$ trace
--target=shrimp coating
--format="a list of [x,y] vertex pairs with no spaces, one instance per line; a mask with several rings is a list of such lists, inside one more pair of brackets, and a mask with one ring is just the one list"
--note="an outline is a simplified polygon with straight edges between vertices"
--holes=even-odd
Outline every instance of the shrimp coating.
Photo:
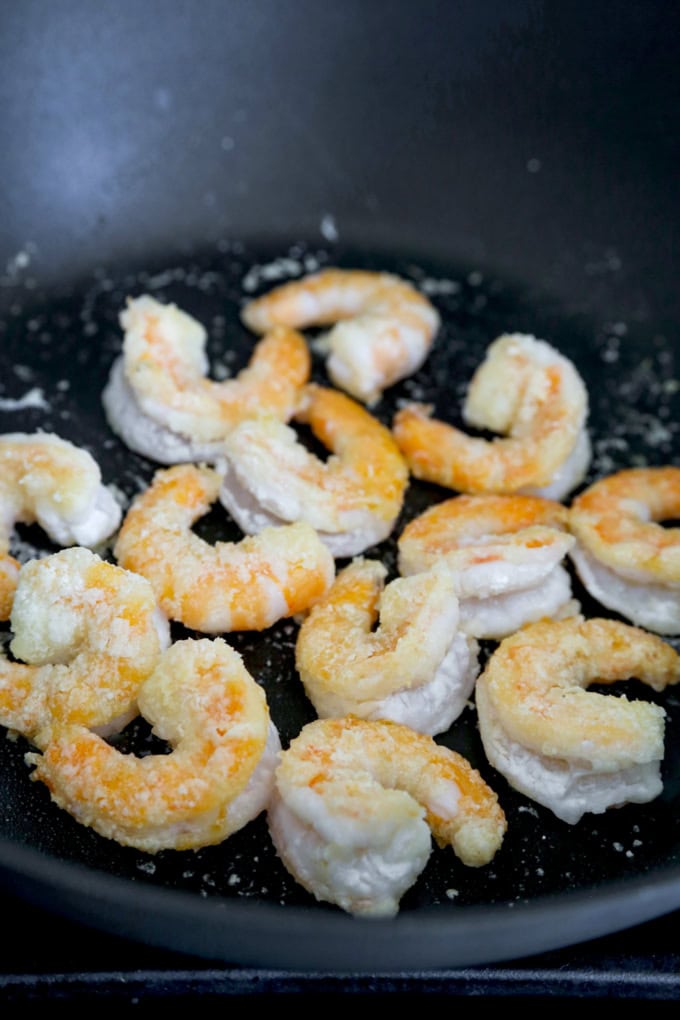
[[120,523],[121,509],[109,489],[103,485],[99,465],[87,451],[56,435],[48,433],[8,433],[0,436],[0,619],[9,620],[20,565],[10,553],[13,530],[17,523],[38,524],[55,544],[62,546],[95,546],[111,536]]
[[576,541],[567,531],[569,515],[567,508],[554,501],[528,495],[460,495],[430,507],[408,523],[398,538],[398,565],[402,576],[411,576],[440,562],[450,570],[460,606],[460,630],[481,639],[500,640],[527,623],[546,617],[559,618],[580,612],[580,604],[572,595],[570,575],[561,563]]
[[42,754],[28,753],[27,763],[36,766],[31,777],[46,784],[54,802],[81,823],[109,839],[153,854],[163,849],[188,850],[221,842],[262,812],[270,798],[280,745],[278,733],[271,720],[263,690],[245,668],[240,655],[221,639],[180,640],[165,651],[154,671],[142,683],[139,693],[139,711],[152,725],[154,734],[171,744],[172,752],[141,757],[122,753],[84,725],[68,724],[56,729]]
[[462,412],[468,426],[502,434],[492,439],[471,436],[444,421],[433,418],[431,407],[411,402],[398,411],[393,422],[394,435],[415,477],[466,493],[529,493],[560,501],[583,480],[591,459],[591,446],[587,430],[588,400],[586,388],[574,365],[545,341],[526,334],[505,334],[493,341],[471,380]]
[[463,865],[479,868],[489,863],[501,846],[507,823],[496,795],[464,757],[404,725],[389,721],[371,721],[350,717],[320,720],[307,724],[281,755],[275,778],[275,789],[268,808],[268,821],[273,843],[287,870],[318,900],[332,903],[355,915],[392,917],[397,913],[401,897],[420,875],[430,856],[433,836],[439,847],[451,846]]
[[0,724],[27,737],[37,748],[45,747],[54,728],[82,724],[103,734],[120,729],[137,714],[137,697],[140,684],[152,670],[170,641],[168,621],[159,609],[150,584],[143,578],[105,561],[88,549],[74,546],[42,559],[29,561],[21,569],[11,615],[12,640],[9,648],[19,662],[0,657]]
[[213,469],[189,463],[158,470],[147,490],[136,497],[124,519],[113,552],[120,565],[147,577],[167,617],[197,631],[212,634],[243,630],[263,630],[279,620],[307,610],[329,587],[336,571],[333,558],[312,527],[304,522],[263,529],[257,536],[247,536],[239,542],[218,542],[213,546],[191,531],[192,525],[217,501],[222,477]]
[[309,327],[331,325],[331,329],[320,338],[320,346],[327,351],[326,369],[332,383],[369,407],[377,402],[385,389],[416,372],[426,360],[440,325],[440,316],[430,301],[411,284],[395,275],[381,272],[330,268],[278,286],[268,293],[247,303],[242,310],[242,320],[254,332],[263,333],[279,325],[302,329]]
[[356,556],[389,536],[401,510],[408,481],[408,468],[388,428],[357,402],[337,390],[309,383],[303,390],[294,420],[309,427],[314,435],[332,454],[324,461],[308,450],[291,426],[265,418],[242,423],[224,441],[225,458],[215,466],[223,475],[220,500],[245,533],[254,534],[266,526],[306,520],[317,532],[336,558]]
[[292,412],[298,389],[309,379],[310,357],[305,340],[299,333],[283,327],[274,329],[257,344],[248,365],[234,378],[219,382],[207,378],[208,364],[205,352],[206,334],[202,325],[174,304],[163,305],[147,294],[130,300],[119,318],[124,331],[123,352],[115,361],[102,397],[105,412],[111,427],[130,449],[160,463],[171,464],[189,461],[211,460],[220,452],[222,439],[237,422],[265,411],[286,421]]
[[307,694],[320,717],[337,717],[349,714],[368,719],[390,719],[432,736],[445,731],[463,711],[479,670],[477,642],[458,631],[458,604],[451,575],[438,567],[409,578],[398,578],[385,585],[387,571],[381,562],[357,558],[338,574],[328,593],[310,611],[300,626],[296,646],[296,665]]
[[587,590],[597,601],[620,614],[635,624],[663,635],[680,635],[680,527],[663,527],[662,521],[680,518],[680,468],[673,466],[625,469],[597,481],[575,498],[570,509],[570,527],[577,540],[570,554],[579,576]]
[[657,797],[662,789],[660,766],[664,753],[665,709],[651,702],[610,696],[587,690],[588,686],[636,678],[657,692],[680,681],[680,656],[658,636],[616,620],[573,618],[561,621],[539,621],[506,638],[493,653],[476,685],[476,699],[481,737],[488,760],[516,789],[551,810],[558,818],[573,825],[586,813],[599,813],[626,803],[645,803]]

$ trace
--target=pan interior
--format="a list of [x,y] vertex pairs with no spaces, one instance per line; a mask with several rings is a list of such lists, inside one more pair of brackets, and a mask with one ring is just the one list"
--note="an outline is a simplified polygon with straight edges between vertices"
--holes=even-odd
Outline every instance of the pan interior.
[[[593,460],[586,483],[624,467],[675,463],[680,452],[677,354],[669,344],[664,323],[597,322],[551,298],[477,267],[424,262],[407,257],[298,244],[253,250],[242,242],[221,242],[212,249],[182,261],[114,272],[100,270],[67,290],[42,294],[18,279],[0,320],[0,419],[3,431],[52,431],[90,450],[124,505],[148,484],[158,465],[129,451],[106,425],[100,396],[122,340],[118,317],[127,297],[148,292],[161,301],[174,301],[206,326],[212,375],[219,379],[235,373],[247,362],[254,340],[238,319],[242,302],[282,281],[327,265],[387,270],[411,280],[429,296],[442,315],[442,327],[428,361],[416,375],[388,391],[373,412],[387,424],[402,401],[411,398],[433,404],[437,415],[463,427],[459,412],[467,383],[490,341],[503,332],[525,332],[546,339],[574,362],[588,386]],[[506,841],[491,865],[478,870],[464,868],[450,852],[434,848],[426,870],[400,904],[404,916],[440,905],[455,918],[468,906],[509,906],[576,890],[595,889],[680,864],[680,704],[673,690],[655,695],[633,680],[609,693],[657,700],[668,712],[663,794],[651,804],[628,806],[569,825],[514,791],[485,761],[472,704],[438,741],[463,753],[497,791],[509,823]],[[196,851],[147,854],[106,841],[51,804],[46,788],[30,781],[25,741],[5,733],[0,741],[0,769],[3,779],[1,836],[58,858],[139,883],[181,890],[209,899],[267,902],[310,907],[310,917],[333,909],[317,903],[288,875],[273,850],[263,815],[220,845]],[[284,746],[315,716],[293,668],[297,623],[287,619],[261,634],[235,633],[226,636],[265,691]],[[396,537],[404,525],[426,507],[453,493],[413,480],[393,536],[366,554],[383,559],[392,577],[396,572]],[[237,539],[241,534],[225,512],[216,508],[196,529],[209,541]],[[19,528],[13,551],[21,560],[55,551],[37,528]],[[120,740],[121,748],[140,755],[156,748],[144,722],[132,723]],[[574,591],[588,617],[613,615],[593,603],[574,576]],[[323,361],[314,354],[314,379],[327,383]],[[173,624],[173,637],[197,636]]]

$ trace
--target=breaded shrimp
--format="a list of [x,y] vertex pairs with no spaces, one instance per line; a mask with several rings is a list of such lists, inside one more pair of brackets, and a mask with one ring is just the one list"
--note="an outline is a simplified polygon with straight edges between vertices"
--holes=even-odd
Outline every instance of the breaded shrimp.
[[331,388],[309,383],[303,390],[294,418],[297,423],[309,426],[314,435],[332,454],[324,461],[308,450],[292,427],[264,418],[243,423],[231,432],[224,442],[225,459],[215,466],[224,475],[219,499],[245,532],[253,534],[270,525],[304,520],[314,527],[335,557],[352,557],[388,537],[401,510],[408,481],[408,468],[388,428],[352,398]]
[[120,318],[124,331],[123,352],[113,364],[109,380],[103,392],[103,404],[110,426],[132,450],[160,463],[171,464],[188,461],[212,460],[220,451],[222,438],[240,420],[263,412],[287,421],[294,406],[298,388],[309,379],[310,357],[306,342],[300,334],[287,328],[275,328],[257,344],[248,365],[234,378],[219,382],[207,378],[208,363],[205,353],[206,333],[201,324],[173,304],[163,305],[147,294],[128,302]]
[[296,665],[307,694],[320,717],[337,717],[349,714],[368,719],[390,719],[432,736],[445,731],[463,711],[479,670],[477,642],[459,631],[458,603],[451,574],[438,566],[409,578],[398,578],[386,584],[387,570],[380,561],[356,559],[338,574],[328,593],[310,611],[300,626],[296,646]]
[[194,630],[210,634],[242,630],[263,630],[281,619],[304,611],[323,595],[333,580],[335,569],[333,557],[310,525],[303,522],[263,529],[258,535],[245,537],[240,542],[218,542],[213,546],[191,531],[192,526],[217,501],[221,479],[214,469],[185,463],[157,471],[150,486],[134,500],[123,521],[113,552],[120,565],[147,578],[168,617]]
[[53,729],[78,723],[107,734],[121,728],[137,714],[137,695],[140,684],[153,669],[170,640],[168,623],[158,606],[150,585],[145,579],[105,561],[88,549],[75,547],[26,563],[21,569],[11,615],[11,653],[22,662],[0,658],[0,724],[27,737],[36,747],[44,747]]
[[568,509],[559,503],[539,497],[520,495],[460,495],[431,506],[407,524],[398,538],[398,565],[402,576],[410,576],[440,562],[450,570],[460,605],[460,630],[481,639],[499,640],[525,624],[541,618],[573,615],[580,610],[580,604],[572,596],[570,575],[561,563],[575,542],[567,530]]
[[275,777],[275,789],[268,808],[269,828],[277,853],[296,880],[319,900],[334,903],[351,914],[390,917],[398,912],[400,899],[421,873],[431,854],[432,835],[440,847],[451,846],[463,865],[480,868],[491,861],[500,847],[506,830],[506,820],[496,795],[464,757],[399,723],[362,720],[351,717],[310,722],[282,753]]
[[586,689],[592,683],[607,684],[634,677],[658,692],[680,681],[680,656],[658,636],[614,620],[573,618],[561,621],[543,621],[531,624],[502,641],[490,658],[475,687],[481,738],[489,761],[516,789],[553,811],[558,818],[573,825],[587,812],[598,813],[629,802],[644,803],[656,798],[662,790],[660,766],[664,753],[664,708],[654,703],[600,694]]
[[10,554],[11,539],[15,523],[38,524],[55,544],[62,546],[95,546],[111,536],[120,523],[121,509],[109,489],[103,485],[99,465],[87,451],[56,435],[48,433],[8,433],[0,436],[0,620],[9,619],[20,564]]
[[42,754],[28,753],[26,761],[36,767],[31,777],[46,784],[54,801],[78,821],[108,838],[153,854],[164,849],[187,850],[221,842],[262,812],[270,798],[280,745],[278,733],[270,718],[264,692],[245,668],[240,655],[221,639],[179,640],[164,653],[153,673],[141,684],[138,708],[157,736],[171,744],[172,752],[141,757],[122,753],[83,725],[69,724],[56,728]]
[[411,284],[395,275],[379,272],[330,268],[278,286],[268,293],[247,303],[242,310],[242,320],[255,333],[264,333],[279,325],[302,329],[315,326],[333,325],[319,342],[328,352],[326,367],[330,380],[337,386],[368,405],[376,404],[385,389],[417,371],[427,358],[440,323],[439,314],[428,299]]
[[635,624],[664,635],[680,635],[680,527],[663,527],[661,521],[680,519],[680,468],[673,466],[625,469],[597,481],[575,498],[570,509],[570,527],[577,540],[570,554],[580,578],[587,590],[598,602],[619,613]]
[[414,402],[397,411],[393,423],[394,435],[415,477],[466,493],[525,493],[561,500],[581,482],[590,463],[591,449],[587,428],[588,400],[586,388],[574,365],[549,344],[530,335],[510,334],[501,336],[490,345],[485,358],[472,377],[463,409],[463,419],[470,426],[503,434],[491,440],[467,434],[445,422],[431,417],[432,408]]

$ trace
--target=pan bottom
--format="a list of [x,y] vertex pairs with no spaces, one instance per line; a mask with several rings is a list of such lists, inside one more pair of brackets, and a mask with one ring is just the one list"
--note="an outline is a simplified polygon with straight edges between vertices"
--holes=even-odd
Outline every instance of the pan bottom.
[[[254,340],[238,319],[243,302],[280,282],[327,265],[386,270],[408,278],[430,297],[442,315],[442,326],[428,361],[416,375],[387,391],[373,413],[388,425],[402,401],[412,399],[434,404],[435,414],[463,427],[459,412],[466,385],[489,343],[502,332],[526,332],[544,338],[573,361],[587,384],[591,401],[589,424],[594,456],[586,483],[631,464],[669,464],[678,458],[679,389],[667,383],[676,376],[675,354],[655,324],[598,323],[564,308],[549,297],[475,268],[427,264],[407,258],[297,245],[282,250],[252,251],[240,243],[225,243],[180,265],[163,265],[115,274],[101,271],[64,294],[41,294],[18,283],[0,323],[0,414],[4,431],[52,431],[90,450],[124,505],[147,485],[158,465],[128,450],[106,425],[100,396],[122,340],[118,317],[127,297],[149,292],[160,301],[174,301],[206,326],[211,373],[217,379],[236,373],[246,362]],[[594,889],[677,866],[680,861],[680,711],[677,695],[654,695],[631,680],[616,692],[660,701],[669,712],[663,794],[650,805],[624,807],[570,826],[510,789],[484,758],[472,704],[438,741],[464,754],[497,792],[508,819],[507,839],[490,866],[465,870],[449,851],[435,849],[421,878],[402,900],[401,913],[408,915],[430,907],[458,910],[468,906],[511,906],[570,891]],[[0,836],[53,857],[147,885],[186,891],[200,897],[312,907],[326,914],[334,909],[317,903],[288,876],[272,847],[263,816],[219,846],[180,853],[167,851],[151,856],[102,839],[53,806],[43,785],[30,782],[23,756],[28,747],[22,739],[0,740],[0,767],[5,791]],[[264,689],[284,747],[314,715],[294,669],[296,622],[284,620],[263,634],[237,633],[226,636]],[[452,495],[441,488],[412,481],[394,534],[367,554],[382,559],[392,577],[396,572],[396,537],[404,525],[427,506]],[[237,539],[241,534],[223,509],[215,508],[196,529],[208,541]],[[13,550],[20,560],[54,551],[36,528],[21,528]],[[124,734],[124,748],[140,755],[156,748],[145,725],[136,722]],[[574,591],[586,615],[612,615],[593,603],[573,576]],[[328,383],[320,356],[314,355],[313,378]],[[196,636],[173,624],[173,637]]]

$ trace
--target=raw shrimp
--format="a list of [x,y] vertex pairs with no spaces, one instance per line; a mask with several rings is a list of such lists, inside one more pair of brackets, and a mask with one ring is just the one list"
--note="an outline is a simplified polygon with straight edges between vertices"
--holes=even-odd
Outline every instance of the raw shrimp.
[[570,509],[570,525],[577,541],[570,556],[587,591],[599,602],[636,624],[663,635],[680,635],[680,527],[663,527],[660,522],[680,518],[680,467],[666,466],[625,469],[597,481],[575,498]]
[[481,738],[489,761],[517,790],[550,809],[561,820],[574,825],[586,812],[599,813],[626,803],[645,803],[657,797],[662,789],[660,766],[664,753],[665,710],[655,703],[605,695],[585,689],[593,683],[606,684],[635,677],[657,692],[680,681],[680,656],[658,636],[615,620],[573,618],[561,621],[543,621],[531,624],[504,640],[493,653],[475,687]]
[[324,461],[308,450],[292,427],[264,418],[243,423],[231,432],[224,442],[225,459],[216,465],[224,477],[219,499],[244,531],[253,535],[265,526],[303,520],[314,527],[335,557],[350,557],[385,539],[391,533],[402,506],[409,475],[408,468],[388,428],[352,398],[331,388],[309,383],[303,390],[294,421],[309,426],[314,435],[332,454]]
[[11,616],[12,641],[9,647],[19,663],[0,657],[0,724],[27,737],[36,747],[44,747],[54,728],[78,723],[107,734],[121,728],[136,715],[138,687],[154,667],[170,640],[168,622],[158,606],[150,584],[145,579],[103,560],[91,550],[75,547],[27,563],[21,568]]
[[245,668],[240,655],[221,638],[177,641],[163,655],[152,674],[141,685],[138,698],[141,715],[152,724],[153,732],[172,746],[172,753],[138,756],[122,753],[83,725],[68,724],[56,729],[42,754],[30,753],[25,758],[36,767],[31,777],[46,784],[54,801],[79,821],[110,840],[151,853],[165,849],[186,850],[219,843],[259,814],[270,798],[280,745],[278,733],[271,720],[263,690]]
[[199,632],[210,633],[265,629],[277,621],[308,609],[328,589],[336,569],[332,555],[309,524],[303,522],[263,529],[258,535],[245,537],[240,542],[218,542],[213,546],[191,531],[192,526],[217,500],[222,477],[211,468],[185,463],[157,471],[149,488],[134,499],[118,534],[113,553],[121,565],[148,578],[160,604],[169,618]]
[[326,368],[332,383],[368,405],[376,404],[386,388],[417,371],[427,358],[440,323],[439,314],[427,298],[408,282],[395,275],[379,272],[330,268],[278,286],[270,292],[247,303],[242,310],[243,322],[256,333],[263,333],[278,325],[303,329],[307,327],[333,325],[318,343],[328,353]]
[[205,352],[206,332],[200,323],[173,304],[163,305],[147,294],[128,302],[120,318],[124,331],[123,354],[114,361],[108,383],[103,392],[103,405],[110,425],[129,448],[155,461],[168,464],[190,461],[210,460],[220,452],[222,438],[238,421],[265,411],[286,421],[292,412],[298,388],[309,378],[310,358],[306,342],[300,334],[287,328],[277,328],[258,343],[248,365],[234,378],[219,382],[207,378],[208,363]]
[[407,577],[441,562],[451,571],[455,591],[460,603],[460,630],[481,639],[499,640],[526,623],[545,617],[561,617],[578,613],[581,605],[572,596],[570,575],[561,563],[576,541],[567,531],[569,515],[566,507],[554,501],[526,495],[460,495],[430,507],[407,524],[398,538],[399,571]]
[[320,717],[337,717],[349,714],[368,719],[391,719],[430,735],[444,732],[463,710],[472,691],[479,668],[477,642],[458,630],[458,603],[451,574],[438,566],[409,578],[398,578],[385,585],[387,570],[380,561],[357,559],[341,571],[326,596],[310,610],[300,627],[296,647],[296,666],[308,696]]
[[55,544],[62,546],[76,545],[95,546],[111,536],[120,523],[121,509],[110,491],[102,483],[100,467],[87,451],[56,435],[48,433],[8,433],[0,436],[0,620],[9,619],[20,564],[10,554],[13,529],[17,523],[38,524]]
[[395,916],[403,893],[416,881],[430,857],[432,836],[440,847],[450,846],[464,865],[478,868],[489,863],[501,846],[507,823],[496,795],[465,758],[428,737],[396,722],[350,718],[318,720],[307,724],[281,755],[268,812],[271,836],[280,858],[296,880],[319,900],[334,903],[353,915]]
[[561,500],[581,482],[590,463],[591,449],[587,428],[588,400],[585,385],[572,363],[545,341],[524,334],[502,335],[490,345],[485,358],[474,374],[462,409],[465,424],[503,434],[493,439],[474,437],[445,422],[432,417],[432,407],[410,403],[396,413],[393,423],[395,437],[415,477],[466,493],[526,493]]

